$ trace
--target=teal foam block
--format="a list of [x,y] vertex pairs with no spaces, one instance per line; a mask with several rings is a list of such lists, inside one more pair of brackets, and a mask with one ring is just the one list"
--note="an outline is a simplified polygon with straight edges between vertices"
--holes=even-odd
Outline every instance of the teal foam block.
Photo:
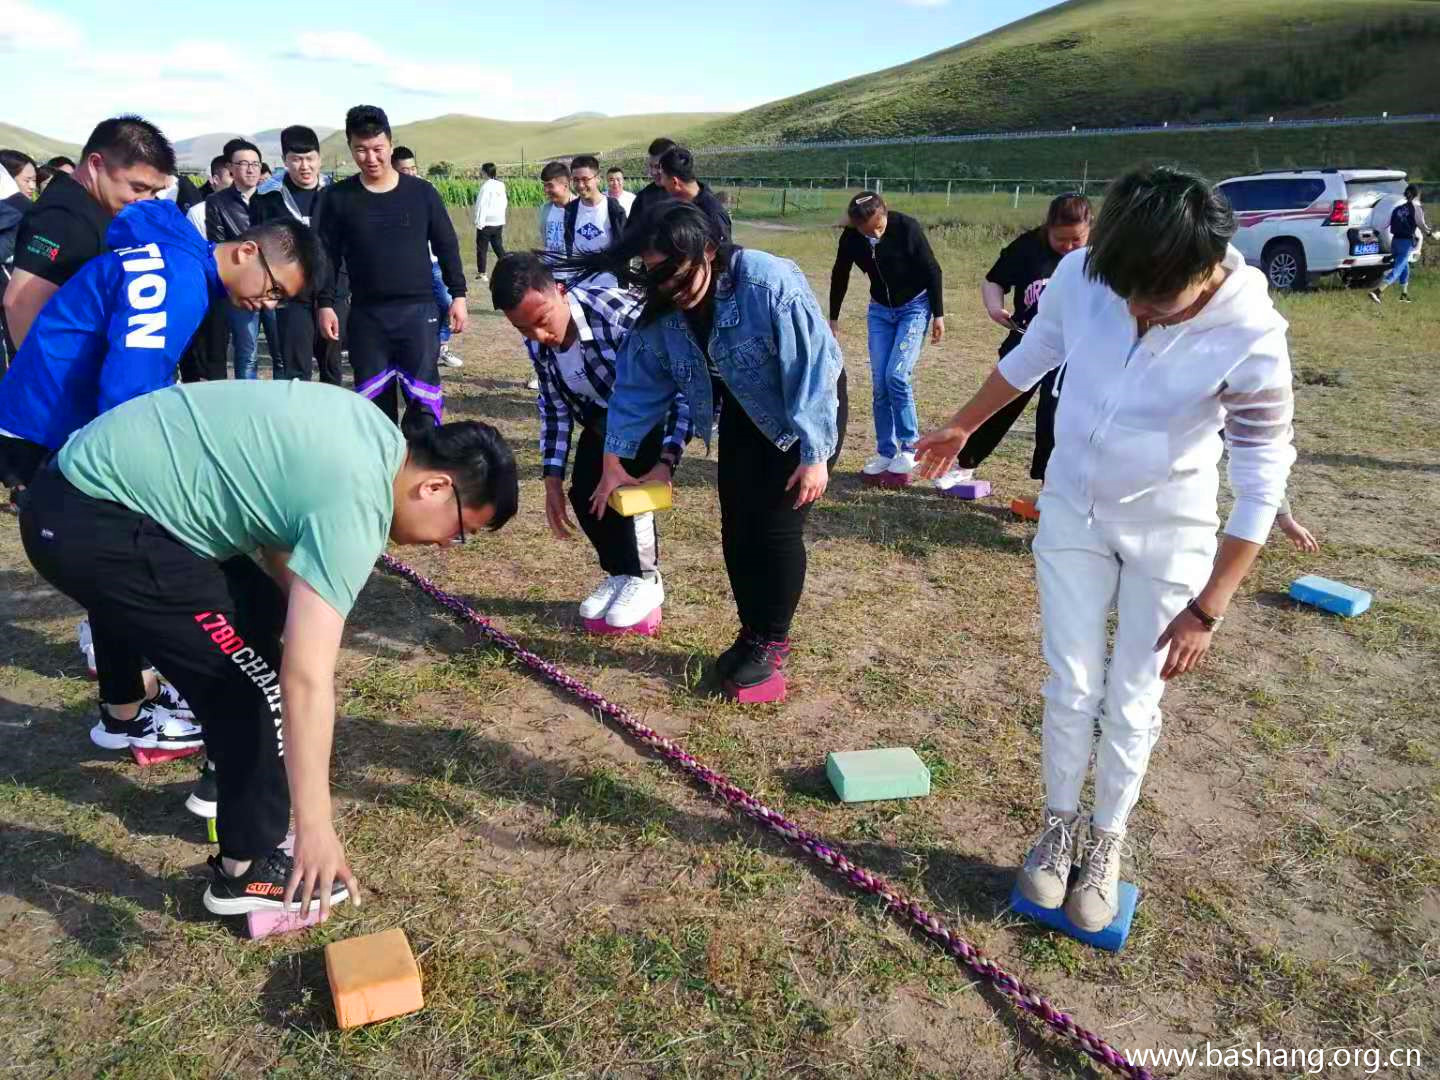
[[1133,883],[1122,881],[1119,885],[1117,915],[1108,926],[1097,932],[1087,932],[1076,927],[1065,914],[1063,907],[1051,909],[1038,907],[1022,895],[1017,886],[1012,890],[1009,905],[1014,912],[1074,938],[1084,943],[1107,951],[1118,952],[1127,940],[1139,896],[1139,890]]
[[1372,593],[1315,575],[1307,575],[1295,580],[1290,587],[1289,595],[1296,600],[1345,617],[1358,616],[1369,608],[1372,600]]
[[863,751],[833,752],[827,756],[826,773],[840,800],[847,803],[918,797],[928,795],[930,790],[929,769],[911,748],[888,748]]

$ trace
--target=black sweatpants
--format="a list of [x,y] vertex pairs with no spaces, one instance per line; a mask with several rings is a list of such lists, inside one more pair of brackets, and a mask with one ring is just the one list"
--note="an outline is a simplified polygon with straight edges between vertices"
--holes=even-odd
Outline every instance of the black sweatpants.
[[504,226],[488,226],[476,228],[476,259],[479,274],[487,273],[487,246],[494,251],[497,260],[504,257],[506,253],[503,244],[503,232]]
[[[796,490],[784,488],[802,460],[798,443],[785,452],[778,449],[755,425],[720,380],[715,380],[721,406],[719,423],[718,484],[724,559],[742,626],[774,642],[786,639],[803,591],[807,566],[804,527],[814,503],[795,509]],[[827,464],[832,470],[841,450],[848,421],[847,379],[843,371],[837,384],[839,441]]]
[[1055,432],[1054,425],[1058,398],[1054,392],[1058,368],[1045,375],[1039,384],[1026,391],[993,415],[975,431],[957,457],[957,465],[962,468],[974,469],[987,459],[1009,431],[1038,390],[1040,396],[1037,407],[1035,441],[1030,474],[1033,480],[1043,480],[1050,455],[1054,447]]
[[[603,518],[595,519],[588,505],[603,472],[604,433],[581,427],[572,467],[569,499],[577,521],[596,551],[602,568],[607,575],[641,576],[657,571],[659,562],[658,535],[653,512],[627,517],[608,509]],[[663,448],[663,430],[657,427],[641,443],[635,458],[624,461],[625,469],[633,476],[642,475],[656,466]]]
[[[107,678],[127,666],[133,676],[147,656],[188,702],[203,728],[207,755],[216,763],[219,794],[217,827],[221,854],[241,861],[267,855],[283,841],[288,828],[290,801],[284,766],[279,677],[285,601],[278,585],[250,558],[236,558],[222,563],[196,555],[156,522],[116,503],[95,499],[76,489],[52,463],[34,477],[20,514],[21,538],[30,561],[47,581],[87,609],[98,647],[101,635],[123,654],[110,656],[100,674],[105,699]],[[139,694],[106,700],[133,701]]]
[[277,308],[276,313],[281,361],[275,368],[288,379],[312,380],[314,374],[317,346],[326,341],[319,335],[316,325],[314,307],[310,304],[291,301]]
[[348,346],[355,377],[355,390],[375,402],[391,420],[400,423],[399,396],[403,394],[408,403],[402,427],[425,422],[442,423],[443,400],[438,363],[438,312],[433,298],[423,302],[367,305],[352,302],[348,323]]

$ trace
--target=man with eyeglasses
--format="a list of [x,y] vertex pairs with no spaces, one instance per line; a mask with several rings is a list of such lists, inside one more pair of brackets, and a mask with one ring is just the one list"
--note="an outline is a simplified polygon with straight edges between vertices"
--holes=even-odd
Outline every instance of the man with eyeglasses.
[[[236,241],[251,225],[251,201],[261,180],[261,157],[259,148],[245,139],[234,139],[226,144],[225,149],[233,180],[232,185],[206,199],[206,238],[214,244]],[[234,374],[236,379],[254,379],[258,377],[257,352],[259,329],[263,325],[275,379],[286,377],[284,355],[280,347],[277,320],[273,310],[248,310],[232,307],[227,313],[234,354]]]

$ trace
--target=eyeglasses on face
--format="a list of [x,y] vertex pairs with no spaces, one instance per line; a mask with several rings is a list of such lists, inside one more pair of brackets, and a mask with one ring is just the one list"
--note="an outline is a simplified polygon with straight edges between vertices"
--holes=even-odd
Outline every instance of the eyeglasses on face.
[[267,300],[282,301],[289,298],[286,292],[279,284],[264,254],[262,247],[257,243],[256,252],[261,266],[271,287],[263,293],[261,299]]

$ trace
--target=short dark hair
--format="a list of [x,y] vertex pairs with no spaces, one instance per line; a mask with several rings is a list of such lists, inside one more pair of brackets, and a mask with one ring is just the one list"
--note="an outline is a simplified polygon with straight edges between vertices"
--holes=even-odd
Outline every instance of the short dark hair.
[[284,128],[280,134],[280,143],[283,157],[293,153],[301,154],[319,151],[320,142],[316,133],[312,128],[302,125],[292,125]]
[[260,171],[261,175],[270,175],[273,171],[270,165],[262,160],[260,167]]
[[649,144],[648,151],[648,157],[657,158],[676,145],[674,140],[664,137],[658,137]]
[[497,171],[495,163],[491,162],[482,163],[481,169],[483,174],[489,178],[494,179],[497,175]]
[[618,174],[623,176],[624,172],[622,168],[618,166],[612,166],[607,169],[606,172],[607,177]]
[[560,178],[570,179],[571,173],[570,167],[561,161],[550,161],[540,171],[540,178],[542,182]]
[[436,425],[417,426],[405,432],[411,458],[420,468],[441,470],[452,477],[460,505],[476,509],[493,505],[493,515],[487,527],[490,531],[497,531],[514,516],[518,508],[518,479],[516,462],[512,451],[500,433],[491,425],[478,421],[460,421]]
[[1073,192],[1067,192],[1055,197],[1048,207],[1045,222],[1046,227],[1072,226],[1088,223],[1091,219],[1093,209],[1087,196]]
[[393,147],[391,157],[392,162],[399,160],[416,160],[416,155],[409,147],[402,144]]
[[237,153],[249,151],[255,153],[257,157],[263,161],[263,156],[256,144],[244,139],[232,140],[226,144],[226,151],[227,161],[233,162],[234,157]]
[[878,214],[888,212],[887,205],[879,193],[867,190],[859,193],[852,198],[847,207],[847,218],[852,222],[857,224],[869,221]]
[[1237,229],[1233,211],[1227,199],[1215,191],[1203,178],[1174,168],[1144,166],[1121,176],[1109,187],[1090,238],[1086,265],[1088,277],[1103,283],[1122,298],[1173,296],[1213,269],[1224,259],[1228,244]]
[[44,164],[49,168],[56,169],[68,168],[73,170],[76,166],[75,161],[66,155],[57,155],[48,160]]
[[555,284],[555,279],[542,259],[532,252],[513,251],[508,253],[499,260],[492,274],[490,287],[492,302],[495,310],[506,312],[516,309],[529,291],[544,292]]
[[690,150],[682,146],[673,146],[659,158],[659,167],[666,174],[684,183],[694,182],[696,178],[694,158]]
[[222,169],[229,169],[229,161],[228,156],[221,154],[212,158],[210,165],[210,174],[215,175]]
[[598,174],[600,169],[600,163],[597,157],[586,154],[573,157],[570,163],[570,168],[573,174],[574,171],[582,168],[590,168]]
[[243,137],[236,137],[228,140],[222,145],[222,153],[228,163],[228,161],[235,150],[251,144]]
[[60,171],[47,165],[37,165],[36,170],[36,181],[39,188],[43,189],[48,183]]
[[171,143],[157,126],[137,115],[127,114],[102,121],[93,130],[82,150],[82,158],[99,152],[109,165],[125,168],[146,164],[167,177],[176,172],[175,152]]
[[1412,201],[1420,195],[1420,189],[1418,185],[1412,184],[1408,184],[1404,191],[1404,198],[1408,201]]
[[300,297],[313,296],[328,270],[328,264],[314,230],[289,216],[250,226],[237,238],[237,242],[253,241],[259,246],[272,267],[288,264],[298,264],[305,281]]
[[383,109],[369,105],[356,105],[346,112],[345,131],[347,143],[356,138],[372,138],[382,133],[388,138],[392,137],[391,127],[387,116]]
[[27,154],[21,151],[13,149],[0,149],[0,164],[12,178],[16,176],[27,166],[35,166],[36,162]]

